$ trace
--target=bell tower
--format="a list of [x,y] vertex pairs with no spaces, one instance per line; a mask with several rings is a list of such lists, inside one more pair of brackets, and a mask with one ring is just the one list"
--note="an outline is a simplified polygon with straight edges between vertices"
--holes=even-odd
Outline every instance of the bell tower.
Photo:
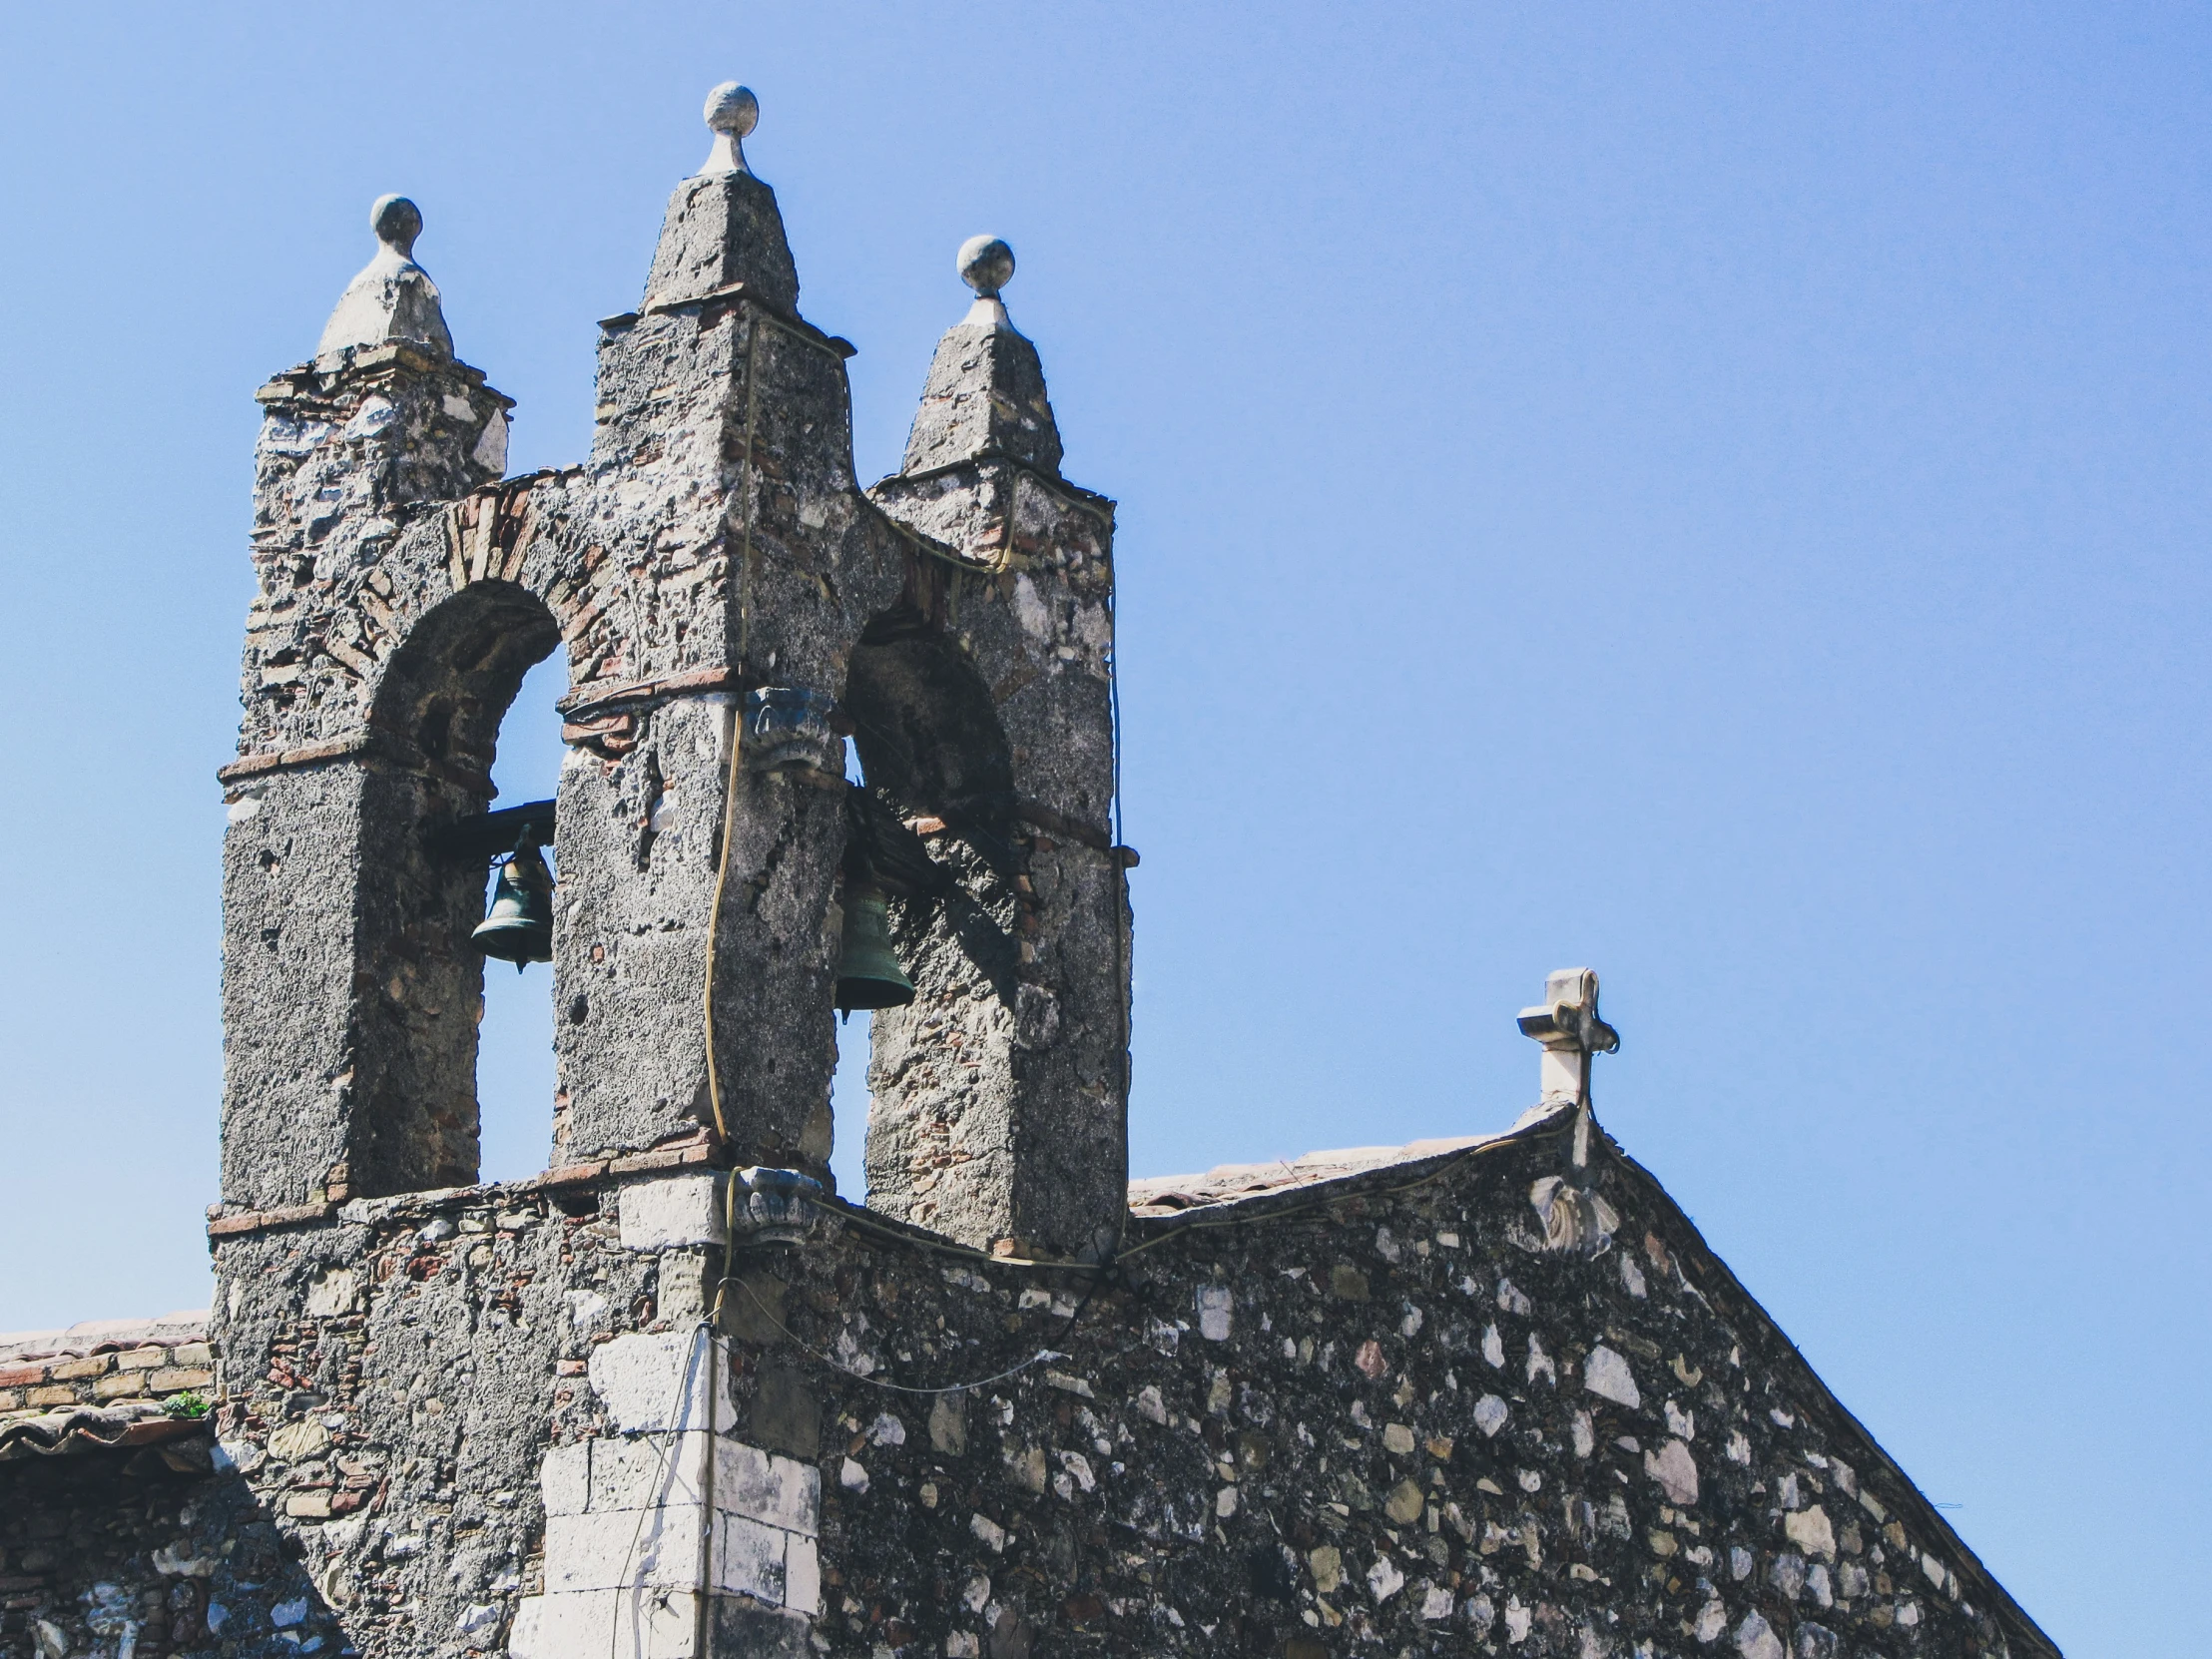
[[[720,1164],[786,1166],[827,1181],[841,952],[875,920],[877,1000],[914,999],[876,1012],[867,1159],[872,1202],[889,1213],[979,1245],[1071,1256],[1109,1248],[1125,1212],[1129,932],[1124,862],[1113,842],[1111,502],[1066,482],[1038,358],[998,298],[1013,266],[1004,244],[978,239],[960,252],[975,305],[938,345],[900,473],[863,492],[852,475],[845,342],[807,322],[776,197],[744,153],[759,105],[734,84],[709,95],[710,156],[672,195],[639,306],[601,323],[595,442],[583,465],[503,478],[508,401],[455,356],[435,286],[412,256],[422,216],[400,197],[371,210],[378,253],[340,297],[313,356],[261,391],[254,555],[260,586],[248,621],[240,757],[227,768],[224,1208],[260,1212],[473,1182],[477,1175],[474,1070],[485,856],[529,830],[552,848],[553,893],[504,914],[509,955],[550,955],[559,1093],[546,1106],[553,1164],[580,1165],[683,1142]],[[559,649],[570,670],[558,801],[488,819],[498,723],[529,666]],[[846,783],[849,737],[866,783]]]

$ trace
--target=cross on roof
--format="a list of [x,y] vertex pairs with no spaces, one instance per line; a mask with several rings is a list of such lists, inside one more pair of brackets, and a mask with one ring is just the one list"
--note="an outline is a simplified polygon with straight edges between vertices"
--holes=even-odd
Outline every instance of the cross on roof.
[[1617,1051],[1619,1034],[1598,1016],[1598,975],[1589,968],[1569,968],[1548,974],[1543,1003],[1520,1011],[1517,1024],[1523,1034],[1541,1043],[1540,1079],[1542,1104],[1590,1105],[1589,1068],[1591,1055]]

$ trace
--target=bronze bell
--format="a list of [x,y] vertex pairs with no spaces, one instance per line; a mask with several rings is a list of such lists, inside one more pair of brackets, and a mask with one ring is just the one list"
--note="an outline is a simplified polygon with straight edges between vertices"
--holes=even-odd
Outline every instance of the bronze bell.
[[914,999],[915,989],[892,947],[886,896],[879,887],[863,884],[849,887],[845,896],[834,1006],[841,1012],[906,1005]]
[[473,941],[486,955],[514,962],[519,973],[526,963],[551,961],[552,905],[553,880],[537,843],[525,839],[501,867],[485,919],[472,932]]

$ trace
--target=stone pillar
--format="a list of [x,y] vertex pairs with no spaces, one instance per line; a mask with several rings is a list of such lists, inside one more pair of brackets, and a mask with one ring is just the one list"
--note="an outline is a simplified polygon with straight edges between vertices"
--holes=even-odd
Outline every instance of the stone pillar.
[[386,1192],[473,1179],[475,1160],[473,963],[459,962],[433,918],[474,903],[462,878],[432,880],[425,906],[402,912],[359,883],[362,850],[402,820],[480,810],[489,790],[482,757],[425,754],[410,734],[375,731],[362,719],[393,604],[373,572],[379,558],[432,506],[496,477],[504,460],[508,401],[453,356],[433,283],[410,257],[421,219],[410,202],[385,197],[371,213],[380,252],[340,298],[313,359],[262,387],[253,553],[259,587],[247,622],[240,757],[223,775],[231,808],[226,852],[224,1199],[261,1209],[320,1199],[326,1186]]
[[[731,1404],[731,1350],[701,1323],[670,1331],[625,1334],[591,1349],[587,1382],[606,1411],[603,1433],[550,1448],[542,1459],[539,1484],[545,1511],[543,1588],[519,1601],[507,1651],[517,1659],[595,1659],[610,1652],[681,1659],[728,1653],[807,1659],[812,1621],[822,1611],[821,1472],[817,1464],[741,1436]],[[621,1247],[659,1255],[663,1292],[700,1255],[719,1263],[725,1241],[720,1177],[698,1174],[640,1182],[623,1188],[618,1202]]]
[[1112,1248],[1126,1211],[1127,1032],[1131,942],[1124,853],[1114,846],[1112,503],[1060,477],[1061,448],[1035,347],[1013,328],[998,294],[1014,263],[1004,244],[979,237],[961,249],[960,271],[978,297],[936,349],[901,471],[870,491],[882,509],[952,555],[920,559],[897,627],[875,624],[855,654],[847,702],[869,778],[912,814],[959,880],[948,897],[902,903],[898,935],[919,990],[912,1005],[875,1014],[867,1168],[872,1206],[981,1246],[1092,1258]]
[[[646,1143],[719,1116],[734,1161],[802,1167],[827,1180],[832,1133],[828,1100],[836,1054],[830,1011],[838,917],[834,891],[843,838],[841,742],[827,735],[811,765],[732,765],[732,736],[748,693],[779,686],[834,695],[859,616],[893,598],[901,576],[897,537],[868,510],[851,474],[846,346],[806,323],[774,192],[747,169],[740,143],[758,115],[750,93],[728,86],[710,95],[707,118],[718,137],[706,168],[673,194],[641,309],[603,323],[589,518],[577,536],[610,547],[647,598],[623,651],[582,664],[569,702],[577,755],[562,784],[562,841],[591,839],[591,890],[572,895],[588,917],[559,948],[573,978],[558,1027],[566,1093],[563,1144],[575,1156]],[[717,1090],[710,1087],[706,1020],[709,929],[714,943],[712,1052]]]

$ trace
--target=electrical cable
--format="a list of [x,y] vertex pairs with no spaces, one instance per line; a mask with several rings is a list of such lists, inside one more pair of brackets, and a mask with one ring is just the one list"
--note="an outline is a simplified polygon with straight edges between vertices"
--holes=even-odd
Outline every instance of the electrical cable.
[[872,1222],[864,1211],[828,1199],[802,1194],[804,1201],[839,1219],[846,1226],[891,1242],[928,1253],[951,1256],[989,1266],[1076,1272],[1103,1273],[1111,1269],[1111,1262],[1090,1263],[1073,1260],[1057,1260],[995,1255],[950,1241],[917,1237]]
[[[1066,1353],[1042,1348],[1029,1358],[1008,1369],[973,1382],[937,1386],[907,1385],[879,1380],[840,1364],[831,1356],[805,1342],[783,1325],[752,1288],[742,1280],[734,1280],[768,1323],[795,1346],[830,1369],[853,1381],[888,1391],[927,1396],[961,1393],[981,1388],[1015,1376],[1039,1364],[1071,1358]],[[1068,1323],[1070,1328],[1083,1309],[1080,1304]]]
[[[669,1456],[682,1432],[678,1427],[681,1406],[690,1387],[693,1356],[702,1333],[708,1334],[710,1355],[713,1347],[710,1323],[704,1318],[693,1327],[678,1374],[678,1387],[664,1415],[667,1423],[666,1436],[657,1449],[653,1474],[646,1490],[649,1496],[658,1489]],[[646,1591],[647,1586],[628,1583],[647,1516],[660,1514],[662,1509],[642,1503],[618,1575],[618,1593]],[[620,1633],[620,1617],[610,1617],[609,1659],[617,1659],[616,1642]],[[710,1431],[713,1423],[713,1402],[711,1391],[708,1406]],[[713,1460],[711,1449],[707,1459],[710,1479]],[[636,1620],[633,1616],[632,1633],[636,1636]]]
[[[1116,948],[1113,990],[1121,1015],[1120,1067],[1123,1161],[1123,1178],[1126,1183],[1127,1116],[1133,1083],[1133,986],[1130,965],[1128,866],[1124,854],[1127,841],[1122,795],[1122,720],[1119,693],[1118,604],[1116,572],[1109,552],[1106,608],[1108,623],[1108,679],[1110,702],[1111,803],[1113,846],[1108,855],[1114,874],[1114,935]],[[1118,1253],[1129,1215],[1124,1203],[1115,1232],[1114,1251]]]
[[[758,350],[759,326],[749,331],[747,353],[746,485],[743,498],[739,583],[740,637],[737,668],[740,686],[731,724],[715,881],[707,932],[703,995],[704,1041],[710,1103],[718,1141],[728,1144],[728,1125],[722,1098],[715,1038],[715,993],[720,919],[727,887],[745,724],[743,683],[748,667],[755,436],[758,410]],[[710,1433],[714,1430],[713,1362],[716,1350],[714,1326],[721,1316],[722,1297],[719,1285],[714,1309],[694,1326],[679,1372],[679,1388],[667,1414],[672,1425],[690,1383],[694,1356],[702,1334],[707,1338],[709,1392],[707,1421]],[[642,1507],[618,1577],[627,1585],[647,1514],[661,1511]],[[650,1490],[657,1487],[680,1431],[671,1425],[657,1453]],[[696,1651],[705,1652],[707,1598],[701,1591],[697,1610]],[[712,1553],[711,1485],[702,1518],[709,1561]],[[610,1619],[609,1654],[613,1659],[620,1620]],[[705,1478],[711,1483],[713,1456],[710,1450]],[[730,1263],[726,1244],[725,1275]]]
[[740,566],[738,574],[739,642],[737,669],[740,683],[731,726],[716,875],[707,933],[703,999],[705,1049],[710,1103],[718,1141],[727,1146],[729,1131],[722,1096],[716,1041],[715,996],[720,921],[727,887],[745,727],[744,682],[749,675],[750,601],[753,548],[753,502],[757,480],[754,451],[759,397],[758,346],[761,335],[758,322],[748,333],[747,354],[746,479],[742,499]]
[[[738,578],[739,644],[737,655],[738,685],[732,710],[716,870],[707,933],[703,993],[703,1032],[710,1105],[719,1146],[727,1147],[731,1138],[721,1088],[715,1009],[720,923],[727,890],[746,724],[745,683],[750,674],[750,603],[752,580],[754,499],[757,481],[755,449],[759,400],[759,344],[761,333],[757,316],[747,338],[747,400],[744,486]],[[709,1394],[706,1420],[711,1443],[703,1476],[701,1561],[711,1582],[714,1562],[713,1447],[717,1343],[715,1328],[721,1317],[724,1293],[719,1283],[714,1306],[694,1331],[706,1336]],[[702,1587],[695,1610],[694,1652],[709,1651],[709,1598]],[[726,1284],[730,1263],[726,1229],[724,1271]]]

